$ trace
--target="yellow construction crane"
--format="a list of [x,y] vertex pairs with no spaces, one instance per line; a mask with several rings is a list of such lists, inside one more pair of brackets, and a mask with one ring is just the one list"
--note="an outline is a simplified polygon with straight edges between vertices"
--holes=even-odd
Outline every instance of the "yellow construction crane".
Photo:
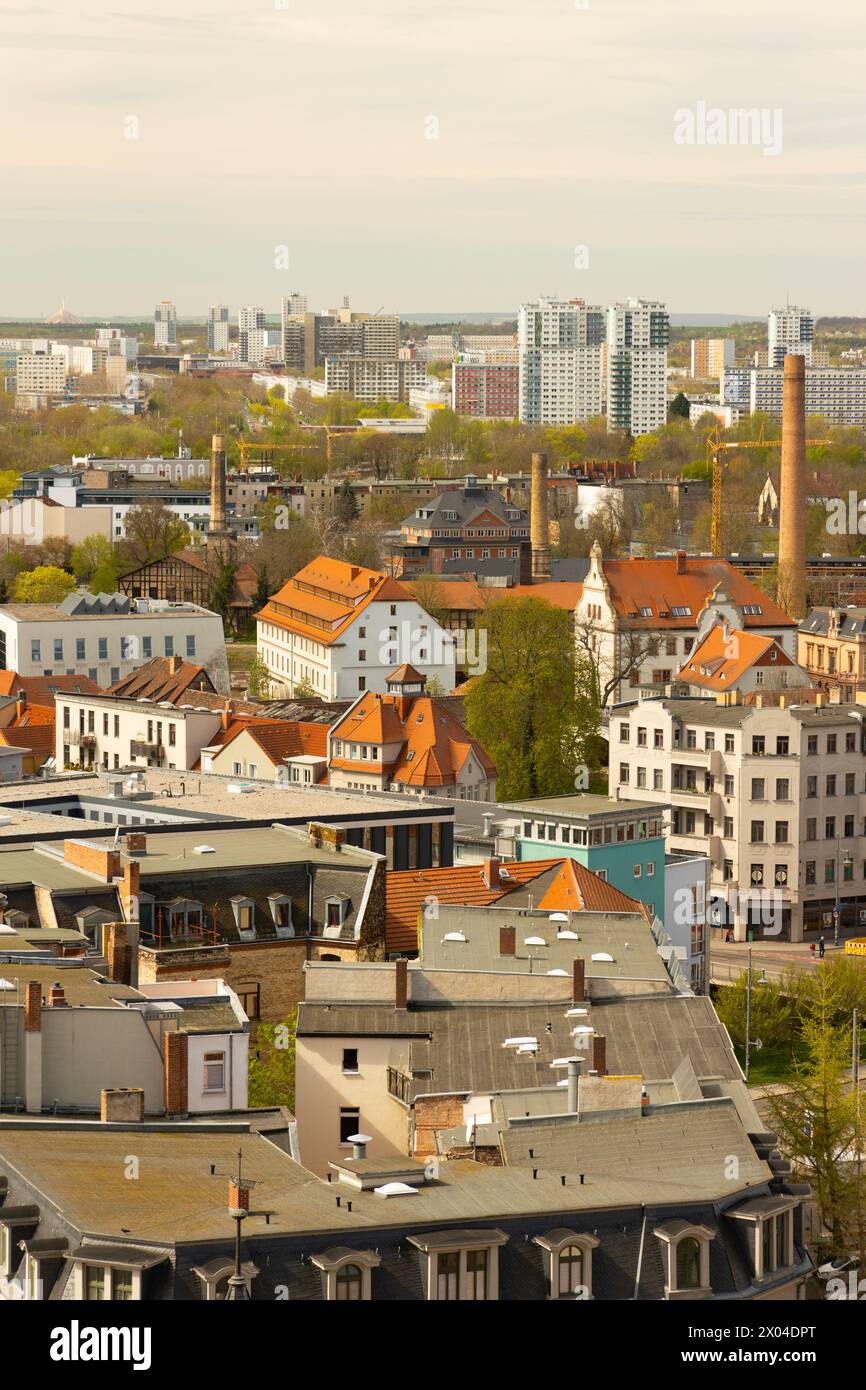
[[[781,447],[781,439],[765,440],[762,428],[757,439],[740,441],[723,441],[721,428],[717,427],[707,438],[707,458],[712,472],[712,490],[711,549],[714,557],[721,556],[722,455],[723,451]],[[808,447],[813,447],[831,444],[831,439],[807,439],[804,444]]]

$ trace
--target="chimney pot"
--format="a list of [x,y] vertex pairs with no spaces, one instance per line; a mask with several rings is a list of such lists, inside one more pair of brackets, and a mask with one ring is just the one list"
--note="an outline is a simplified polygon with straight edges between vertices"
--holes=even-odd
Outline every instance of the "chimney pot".
[[65,992],[64,988],[59,982],[55,982],[49,987],[48,998],[48,1005],[52,1007],[60,1007],[66,1005]]

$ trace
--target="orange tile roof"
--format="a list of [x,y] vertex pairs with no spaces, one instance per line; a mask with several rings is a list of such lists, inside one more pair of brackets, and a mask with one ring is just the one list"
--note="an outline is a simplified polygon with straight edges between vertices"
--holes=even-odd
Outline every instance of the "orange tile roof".
[[265,605],[257,615],[259,619],[310,638],[324,645],[331,645],[370,603],[376,601],[411,601],[411,595],[403,586],[386,574],[320,555],[290,579]]
[[371,770],[381,765],[393,781],[415,787],[437,787],[453,785],[467,758],[473,754],[489,778],[495,777],[496,769],[481,745],[440,702],[429,696],[383,695],[368,691],[352,709],[333,726],[333,740],[383,746],[398,744],[400,750],[389,764],[379,764],[366,760],[362,762],[334,755],[332,742],[332,766],[345,770]]
[[30,750],[45,757],[55,755],[55,728],[52,720],[51,724],[25,725],[17,724],[0,730],[0,746],[15,747]]
[[482,864],[390,872],[386,875],[386,951],[418,951],[420,915],[430,895],[443,905],[488,906],[553,869],[560,871],[536,906],[551,911],[607,911],[648,913],[645,906],[604,881],[572,858],[507,862],[509,881],[490,888],[485,884]]
[[46,704],[54,704],[54,689],[63,693],[100,694],[103,689],[87,677],[76,675],[31,676],[21,677],[15,671],[3,670],[0,674],[0,696],[16,694],[23,691],[29,699]]
[[[680,679],[708,690],[722,692],[736,688],[738,682],[752,666],[783,667],[793,668],[794,664],[775,639],[770,636],[733,629],[717,623],[678,672]],[[775,651],[775,661],[769,655]]]
[[583,584],[575,581],[546,581],[533,584],[516,585],[509,589],[491,591],[496,598],[533,598],[542,600],[552,605],[574,612],[583,594]]
[[[602,561],[604,576],[610,588],[612,600],[619,615],[628,618],[637,627],[656,629],[694,628],[697,620],[718,586],[740,607],[744,604],[760,607],[761,613],[744,616],[745,628],[796,627],[796,622],[785,614],[777,604],[724,559],[687,556],[684,562],[684,574],[677,574],[677,558],[610,560]],[[690,615],[673,616],[673,607],[690,608]],[[640,607],[652,605],[652,617],[640,617]],[[663,618],[659,615],[662,610],[669,615]]]
[[242,718],[233,720],[228,729],[220,729],[210,740],[206,747],[223,749],[233,742],[241,733],[248,732],[274,767],[281,766],[285,758],[306,755],[327,758],[328,724],[261,718]]
[[[445,580],[433,579],[435,586],[435,596],[437,605],[449,610],[480,611],[484,609],[493,590],[483,588],[474,581],[466,580]],[[404,581],[403,585],[415,597],[416,581]],[[422,582],[417,585],[421,590],[422,598],[427,596],[423,593],[426,585]]]

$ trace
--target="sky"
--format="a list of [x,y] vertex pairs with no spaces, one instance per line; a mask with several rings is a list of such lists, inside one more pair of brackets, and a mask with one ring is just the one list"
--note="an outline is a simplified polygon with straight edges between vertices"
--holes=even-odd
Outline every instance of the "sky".
[[[862,254],[866,208],[866,106],[863,101],[866,9],[858,0],[511,0],[60,0],[0,0],[0,59],[6,121],[0,156],[4,208],[0,228],[0,318],[49,315],[62,304],[79,316],[148,315],[157,299],[173,299],[181,315],[203,316],[213,302],[257,304],[276,314],[282,295],[298,289],[317,310],[343,302],[371,311],[509,311],[542,293],[603,303],[633,295],[663,299],[673,311],[761,315],[788,297],[819,314],[866,315]],[[715,111],[763,111],[766,134],[752,143],[697,143],[720,132]]]

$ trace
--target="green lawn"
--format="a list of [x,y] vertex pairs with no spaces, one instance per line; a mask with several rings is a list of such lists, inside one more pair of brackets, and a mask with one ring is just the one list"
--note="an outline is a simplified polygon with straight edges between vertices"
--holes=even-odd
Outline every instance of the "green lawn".
[[[795,1058],[802,1060],[805,1056],[805,1045],[799,1041],[792,1044],[778,1044],[762,1047],[759,1051],[750,1046],[749,1086],[761,1086],[782,1083],[790,1079],[793,1070],[792,1065]],[[745,1061],[745,1048],[738,1046],[735,1049],[739,1064],[744,1067]]]

